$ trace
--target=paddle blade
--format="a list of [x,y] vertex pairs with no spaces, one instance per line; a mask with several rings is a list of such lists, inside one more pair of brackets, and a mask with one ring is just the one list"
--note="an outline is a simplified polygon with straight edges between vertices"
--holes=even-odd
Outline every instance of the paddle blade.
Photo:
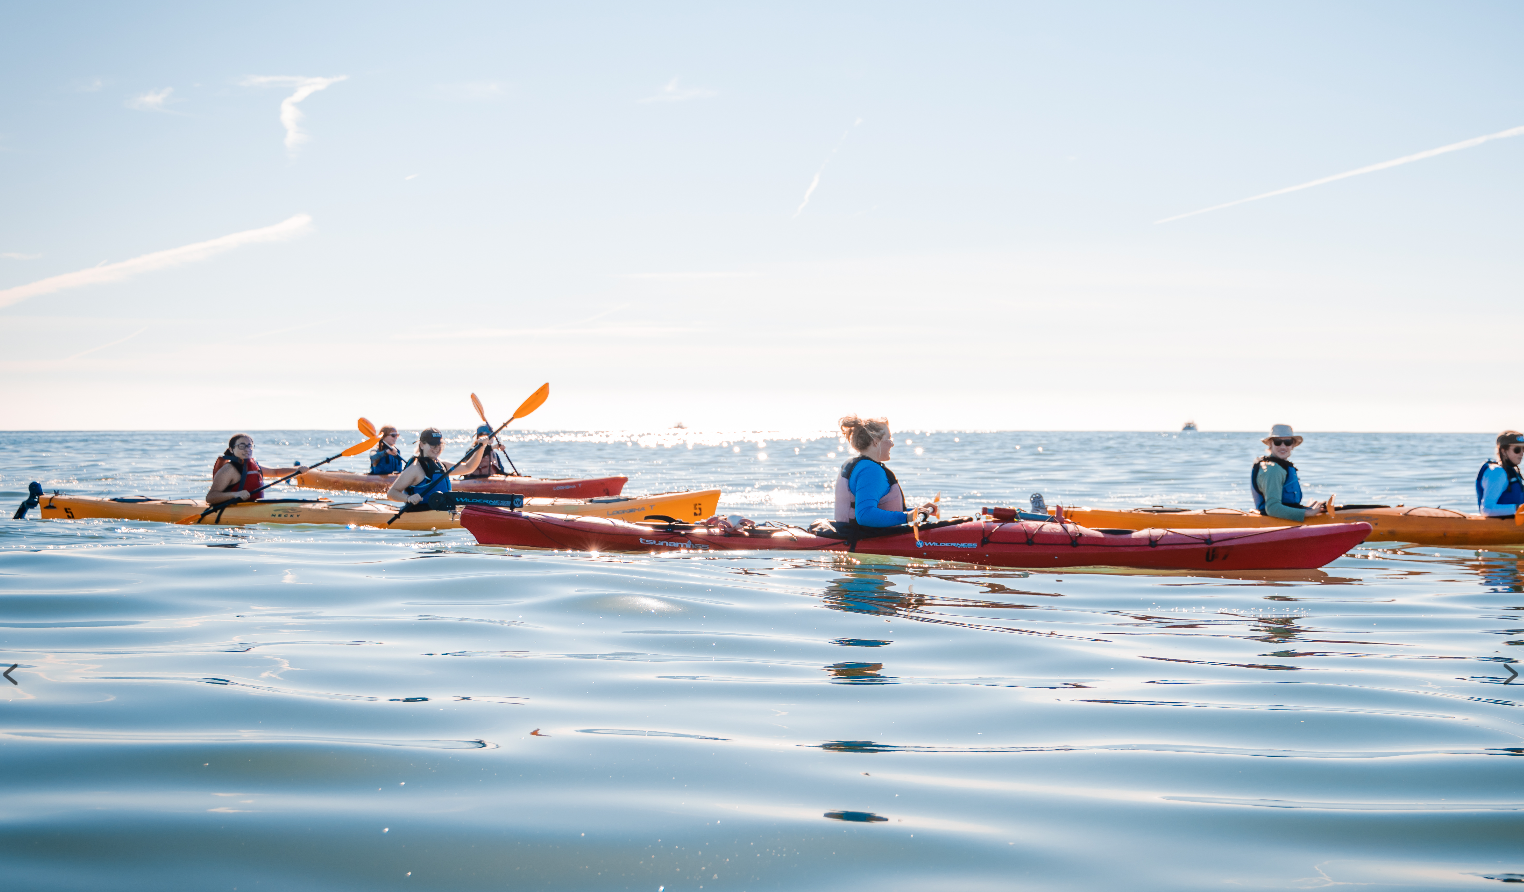
[[547,400],[549,393],[549,386],[548,382],[538,389],[519,407],[510,420],[516,420],[527,416],[539,408]]
[[356,444],[343,451],[340,455],[347,457],[358,455],[363,453],[374,447],[379,441],[379,437],[372,436],[366,440]]
[[1521,507],[1516,508],[1515,521],[1516,526],[1524,526],[1524,505],[1519,506]]
[[1335,511],[1335,495],[1331,493],[1326,502],[1326,512],[1329,517],[1332,518],[1336,516]]
[[485,414],[483,406],[477,395],[472,392],[471,397],[472,403],[479,416],[484,424],[491,426]]
[[373,424],[366,417],[360,417],[357,421],[357,425],[358,431],[367,437],[374,438],[379,438],[378,433]]

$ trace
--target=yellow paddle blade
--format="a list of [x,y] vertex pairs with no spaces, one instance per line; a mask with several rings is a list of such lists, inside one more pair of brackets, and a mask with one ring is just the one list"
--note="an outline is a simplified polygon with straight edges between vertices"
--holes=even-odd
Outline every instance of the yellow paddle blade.
[[491,426],[485,414],[483,406],[477,395],[472,392],[471,397],[472,403],[479,416],[484,424]]
[[1524,526],[1524,504],[1516,508],[1515,521],[1516,526]]
[[516,420],[527,416],[539,408],[547,400],[549,393],[549,386],[548,382],[538,389],[519,407],[510,420]]
[[348,448],[340,454],[346,457],[358,455],[367,451],[374,447],[379,441],[379,437],[372,436],[366,440]]
[[357,425],[358,431],[368,437],[379,438],[378,433],[373,424],[366,418],[362,416],[357,421]]

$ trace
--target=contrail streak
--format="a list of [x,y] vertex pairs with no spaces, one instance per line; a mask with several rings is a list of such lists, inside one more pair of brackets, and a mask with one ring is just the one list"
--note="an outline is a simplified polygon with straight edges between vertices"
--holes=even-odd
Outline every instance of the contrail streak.
[[1386,169],[1452,152],[1474,147],[1493,140],[1508,138],[1524,134],[1524,125],[1492,134],[1478,137],[1327,177],[1297,185],[1155,221],[1155,225],[1169,222],[1258,200],[1301,190],[1339,180]]
[[91,353],[113,346],[123,343],[148,330],[147,325],[130,334],[122,338],[81,351],[65,358],[64,362],[72,361]]
[[0,308],[35,296],[87,285],[119,281],[141,274],[206,259],[222,252],[248,244],[283,240],[302,234],[310,228],[311,218],[308,214],[299,214],[275,225],[241,232],[202,242],[148,254],[124,261],[51,277],[28,284],[0,290]]
[[815,175],[805,194],[801,203],[793,216],[797,218],[808,204],[813,193],[818,186],[822,175],[831,160],[844,143],[849,135],[852,128],[862,123],[862,118],[857,118],[851,126],[845,131],[836,145],[831,151]]

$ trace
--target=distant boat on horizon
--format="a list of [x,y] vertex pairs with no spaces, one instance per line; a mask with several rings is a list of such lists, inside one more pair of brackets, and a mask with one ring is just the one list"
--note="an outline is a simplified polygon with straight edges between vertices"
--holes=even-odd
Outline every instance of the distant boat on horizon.
[[1183,425],[1181,429],[1182,432],[1193,432],[1198,431],[1198,427],[1195,421],[1186,421]]

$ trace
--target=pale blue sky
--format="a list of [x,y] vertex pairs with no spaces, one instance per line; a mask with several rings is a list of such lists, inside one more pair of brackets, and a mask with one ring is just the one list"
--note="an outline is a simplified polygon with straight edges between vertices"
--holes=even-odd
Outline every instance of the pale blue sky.
[[[1512,341],[1521,319],[1517,260],[1524,138],[1512,138],[1160,225],[1154,221],[1524,125],[1518,4],[1214,3],[595,5],[548,11],[537,4],[0,4],[0,313],[8,350],[0,365],[0,428],[344,427],[357,414],[407,425],[474,423],[471,390],[505,412],[546,379],[554,396],[530,421],[538,427],[823,427],[843,412],[886,413],[901,427],[1164,429],[1191,418],[1212,429],[1485,430],[1524,426],[1512,396]],[[305,213],[283,240],[247,238],[188,263],[142,260],[116,279],[19,293],[27,284],[280,224]],[[297,104],[304,141],[289,146],[280,106],[303,82],[327,84]]]

